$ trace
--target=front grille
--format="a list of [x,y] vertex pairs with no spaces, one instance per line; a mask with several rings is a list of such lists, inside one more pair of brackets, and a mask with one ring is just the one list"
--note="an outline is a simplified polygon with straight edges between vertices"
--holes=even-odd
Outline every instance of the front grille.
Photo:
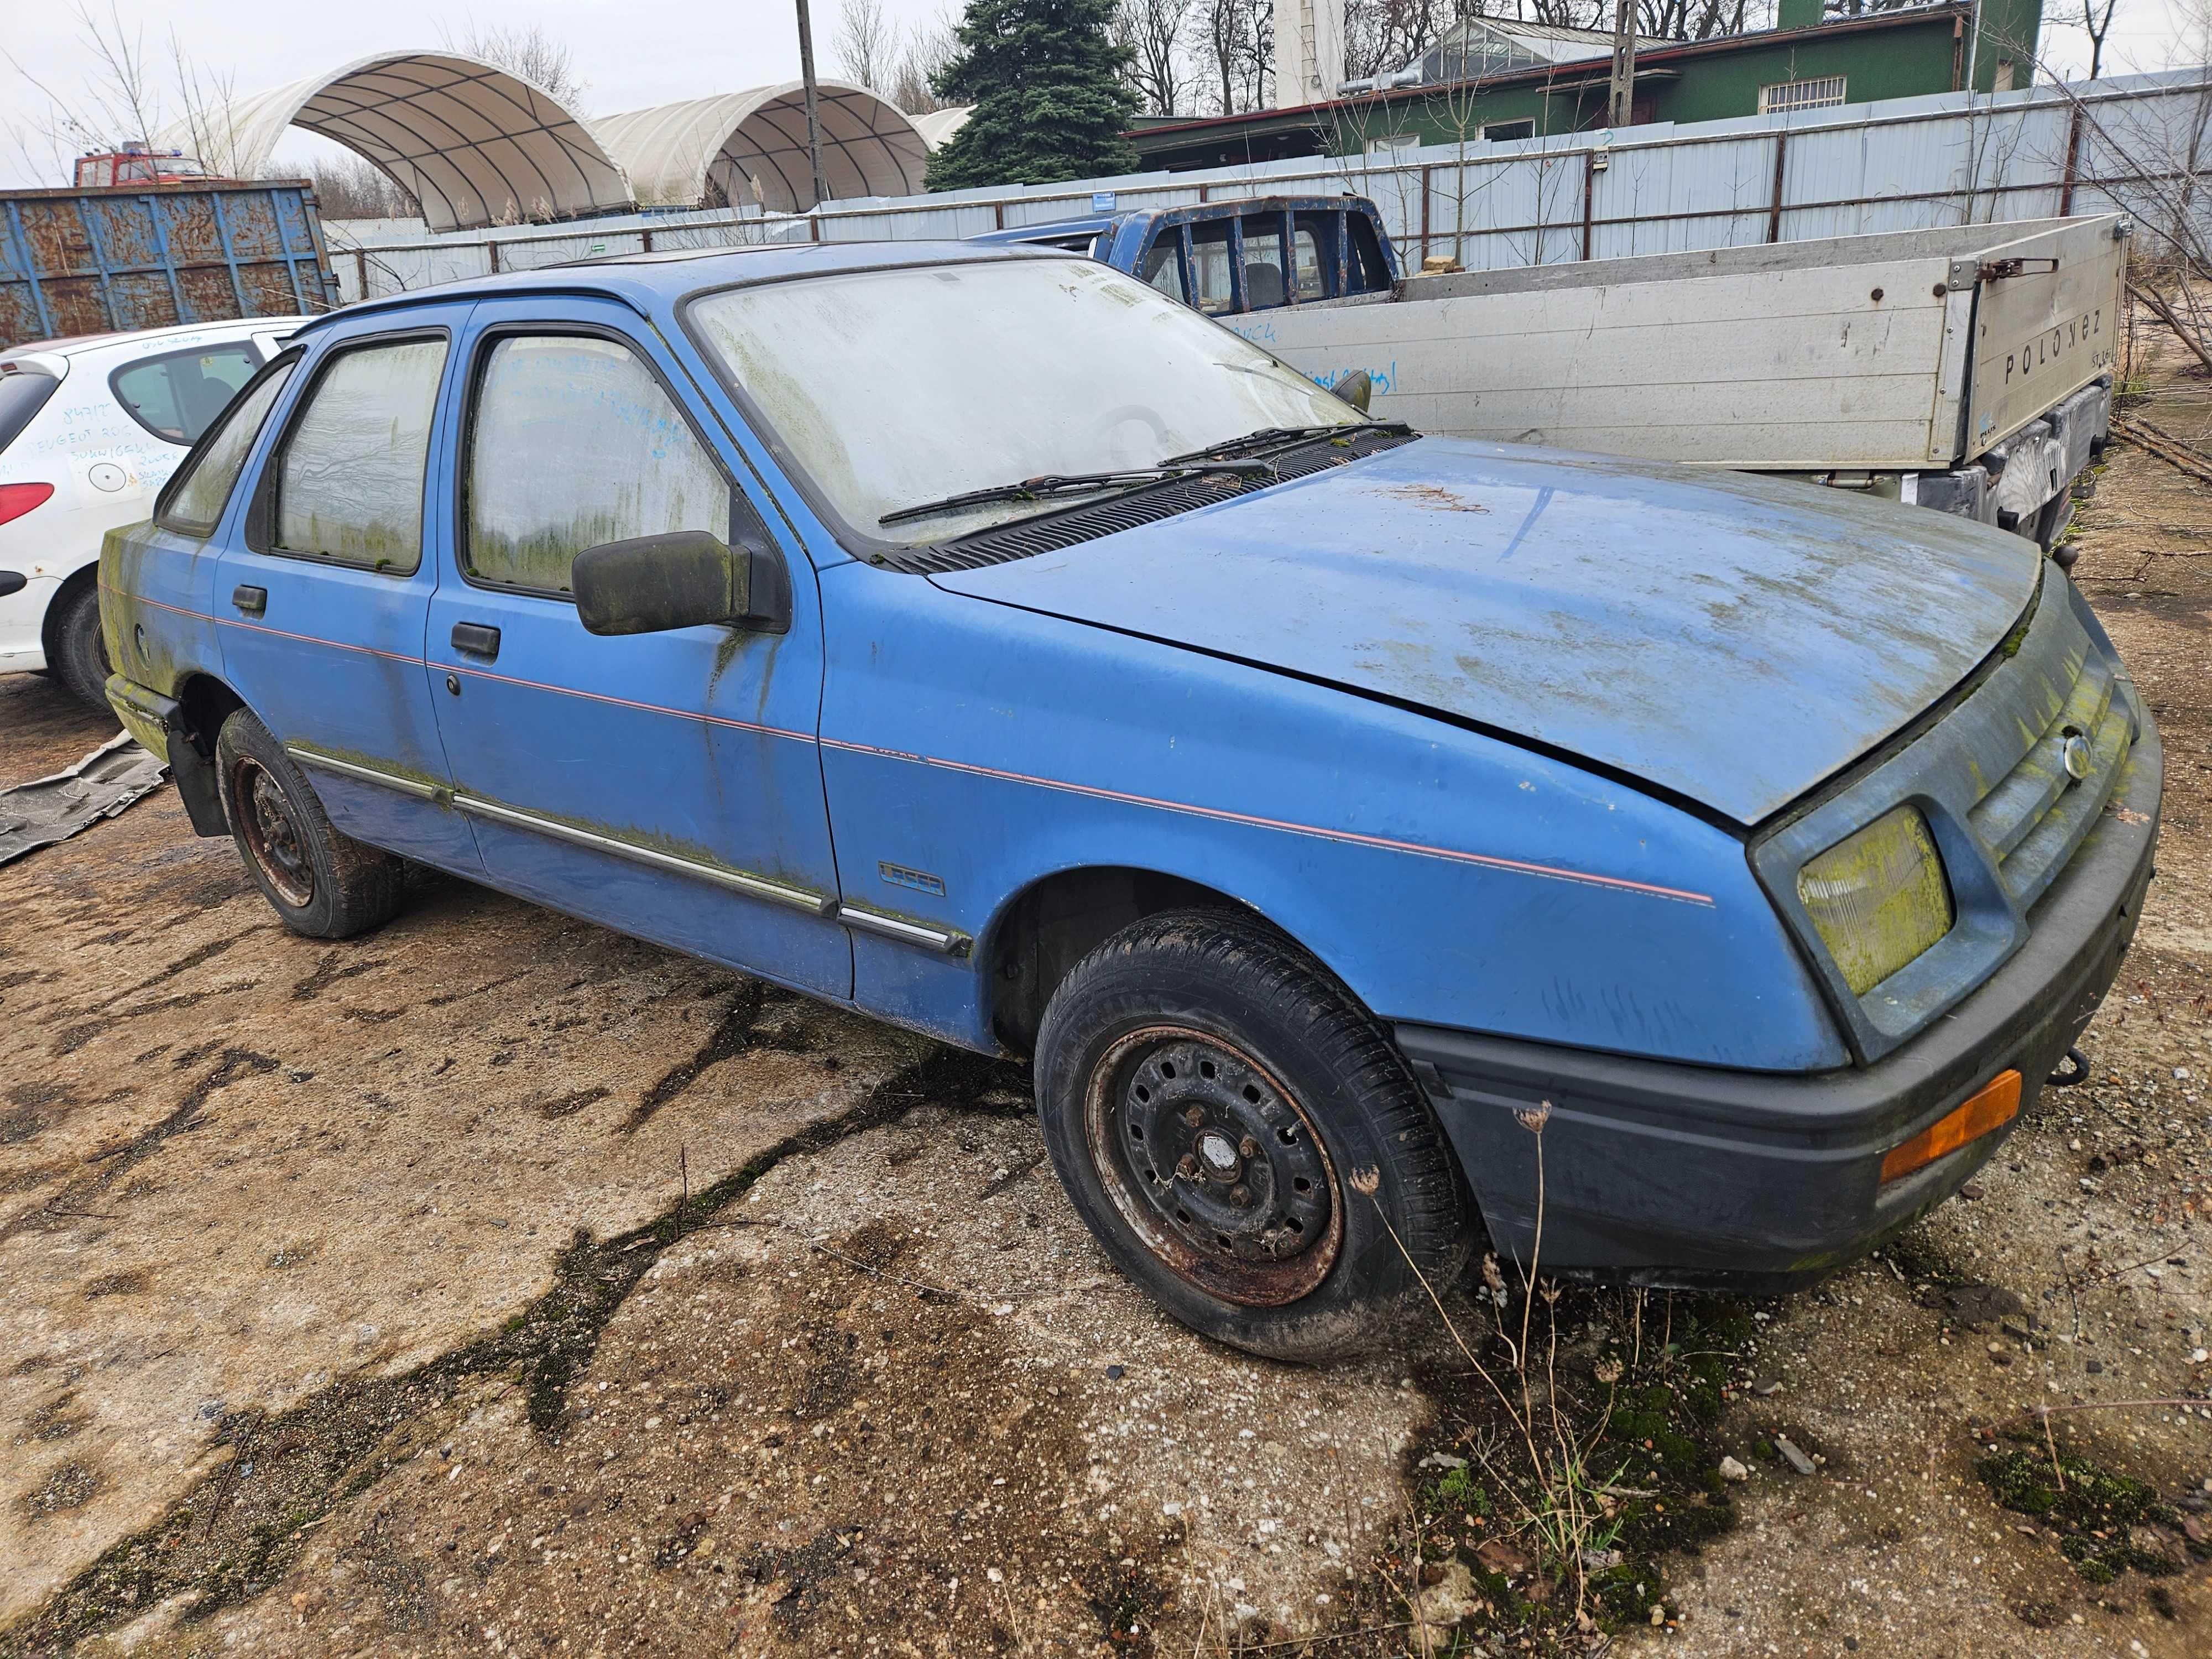
[[1351,462],[1412,441],[1416,435],[1401,428],[1362,427],[1342,440],[1322,440],[1297,446],[1282,454],[1265,457],[1273,469],[1272,476],[1203,475],[1145,489],[1102,502],[1080,506],[933,545],[891,549],[878,556],[877,562],[886,568],[916,574],[975,568],[1042,554],[1153,522]]
[[[2011,770],[1989,788],[1969,814],[1969,822],[1997,857],[2000,880],[2023,911],[2031,908],[2060,872],[2112,793],[2135,735],[2125,697],[2115,696],[2118,678],[2111,661],[2087,643],[2086,635],[2066,655],[2074,674],[2057,711],[2039,731],[2027,727],[2028,746]],[[2079,738],[2089,749],[2087,775],[2077,781],[2067,771],[2063,757],[2070,740]]]

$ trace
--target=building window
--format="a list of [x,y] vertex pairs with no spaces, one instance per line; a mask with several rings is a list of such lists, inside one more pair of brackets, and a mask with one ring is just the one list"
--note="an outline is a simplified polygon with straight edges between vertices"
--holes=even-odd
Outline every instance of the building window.
[[1481,137],[1485,141],[1496,142],[1525,139],[1534,137],[1534,121],[1531,118],[1511,121],[1487,123],[1481,129]]
[[1837,76],[1765,85],[1759,89],[1757,111],[1761,114],[1837,106],[1845,103],[1846,77]]
[[1419,148],[1421,141],[1418,133],[1399,133],[1369,139],[1364,148],[1369,155],[1385,155],[1413,151]]

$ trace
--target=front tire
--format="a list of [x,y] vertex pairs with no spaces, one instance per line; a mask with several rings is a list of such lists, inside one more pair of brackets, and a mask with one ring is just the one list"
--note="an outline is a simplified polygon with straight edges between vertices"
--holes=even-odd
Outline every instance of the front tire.
[[1054,1164],[1079,1212],[1120,1267],[1187,1326],[1237,1347],[1273,1358],[1311,1363],[1370,1349],[1388,1334],[1419,1273],[1437,1286],[1456,1275],[1468,1244],[1472,1206],[1438,1122],[1384,1030],[1328,972],[1257,920],[1224,910],[1150,917],[1121,932],[1079,963],[1054,994],[1040,1027],[1035,1075],[1044,1134]]
[[51,634],[50,663],[63,684],[81,701],[112,714],[106,695],[106,685],[112,671],[102,632],[97,583],[86,581],[58,602]]
[[340,939],[380,926],[397,913],[401,902],[404,860],[343,835],[332,827],[308,783],[277,741],[250,711],[240,708],[227,718],[217,738],[216,765],[224,811],[246,870],[289,929],[307,937]]

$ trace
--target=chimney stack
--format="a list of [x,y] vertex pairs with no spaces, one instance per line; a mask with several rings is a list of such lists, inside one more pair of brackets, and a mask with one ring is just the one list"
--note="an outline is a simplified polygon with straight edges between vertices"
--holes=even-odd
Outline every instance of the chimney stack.
[[1279,108],[1298,107],[1333,100],[1344,76],[1344,0],[1275,0],[1274,40],[1274,106]]

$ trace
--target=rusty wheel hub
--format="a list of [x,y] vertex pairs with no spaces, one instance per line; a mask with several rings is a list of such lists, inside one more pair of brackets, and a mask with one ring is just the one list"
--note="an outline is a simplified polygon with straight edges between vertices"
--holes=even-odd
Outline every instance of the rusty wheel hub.
[[1341,1243],[1341,1200],[1328,1152],[1302,1107],[1263,1066],[1220,1038],[1179,1029],[1155,1028],[1123,1037],[1095,1070],[1086,1115],[1093,1152],[1109,1195],[1159,1260],[1210,1294],[1250,1306],[1279,1305],[1308,1293],[1326,1277]]
[[289,905],[301,908],[312,902],[316,890],[313,871],[293,805],[276,778],[251,756],[245,756],[235,762],[231,780],[232,805],[247,849],[264,877]]

